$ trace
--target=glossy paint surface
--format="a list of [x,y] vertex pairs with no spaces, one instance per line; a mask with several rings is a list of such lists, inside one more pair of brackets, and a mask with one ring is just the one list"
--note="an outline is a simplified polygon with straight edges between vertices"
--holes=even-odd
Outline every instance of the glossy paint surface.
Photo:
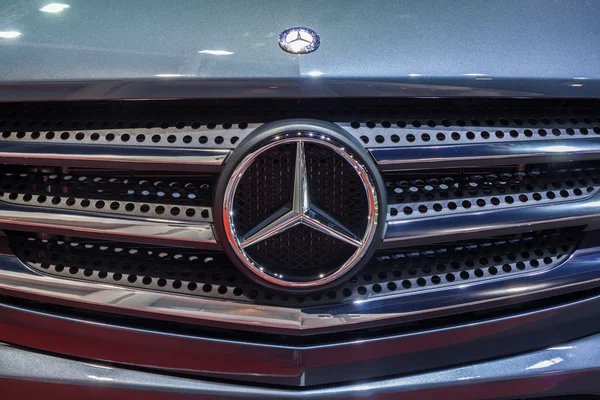
[[[66,1],[69,7],[55,13],[41,11],[42,1],[6,0],[0,5],[1,101],[16,100],[118,98],[376,96],[495,96],[530,97],[545,96],[574,97],[597,96],[600,86],[599,2],[586,0],[561,1],[511,0],[488,2],[465,0],[449,2],[441,0],[413,1],[380,0],[367,3],[337,0],[282,3],[277,0],[256,2],[179,0],[170,2],[136,0]],[[295,55],[284,52],[278,45],[278,35],[292,26],[305,26],[314,30],[322,37],[319,49],[312,54]]]
[[402,399],[406,400],[435,399],[477,400],[494,399],[508,399],[551,396],[570,394],[591,394],[600,392],[597,376],[600,371],[600,335],[595,335],[583,339],[504,359],[401,377],[306,390],[295,390],[271,388],[190,379],[126,369],[110,365],[64,359],[50,355],[33,353],[6,345],[0,345],[0,364],[12,367],[0,370],[0,385],[10,393],[19,393],[25,398],[34,398],[51,393],[61,393],[61,399],[86,398],[126,397],[130,399],[188,398],[201,399],[352,399],[365,396],[371,399]]

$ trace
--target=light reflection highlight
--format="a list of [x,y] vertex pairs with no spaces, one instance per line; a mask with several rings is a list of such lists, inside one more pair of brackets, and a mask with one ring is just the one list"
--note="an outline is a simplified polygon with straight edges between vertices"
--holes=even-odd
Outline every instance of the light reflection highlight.
[[48,13],[59,13],[71,7],[70,6],[70,5],[62,3],[51,3],[47,5],[41,8],[40,7],[40,11]]
[[114,367],[102,365],[90,363],[84,363],[84,364],[95,368],[99,368],[103,369],[112,370],[113,368]]
[[205,50],[198,51],[199,54],[204,54],[215,55],[219,56],[230,55],[234,54],[234,52],[232,52],[224,50],[207,50],[209,49]]
[[470,376],[462,377],[457,378],[457,381],[471,380],[473,379],[480,378],[479,374],[474,376]]
[[542,151],[547,152],[558,152],[558,153],[574,151],[578,151],[581,149],[580,148],[573,146],[559,145],[555,145],[557,146],[545,146],[541,148]]
[[91,379],[98,381],[114,381],[114,379],[113,378],[103,377],[92,375],[88,375],[88,378]]
[[552,359],[539,362],[533,365],[526,368],[526,370],[541,369],[550,367],[564,361],[561,357],[557,357]]
[[19,37],[20,35],[21,37],[21,32],[15,31],[0,31],[0,38],[10,39]]
[[318,77],[324,75],[324,72],[316,70],[315,71],[311,71],[307,73],[306,74],[312,77]]

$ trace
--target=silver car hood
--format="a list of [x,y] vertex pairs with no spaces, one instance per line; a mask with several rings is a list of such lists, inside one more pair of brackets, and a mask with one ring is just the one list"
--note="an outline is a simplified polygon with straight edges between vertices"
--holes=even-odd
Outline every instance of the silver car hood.
[[[600,2],[591,0],[516,0],[494,1],[465,0],[379,1],[307,0],[288,2],[277,0],[249,1],[215,0],[205,1],[105,0],[101,1],[63,0],[70,6],[59,13],[42,12],[36,0],[4,0],[0,6],[0,100],[96,99],[159,98],[398,96],[424,96],[597,97],[600,89]],[[278,33],[292,26],[306,26],[320,33],[321,46],[315,53],[292,56],[278,47]]]

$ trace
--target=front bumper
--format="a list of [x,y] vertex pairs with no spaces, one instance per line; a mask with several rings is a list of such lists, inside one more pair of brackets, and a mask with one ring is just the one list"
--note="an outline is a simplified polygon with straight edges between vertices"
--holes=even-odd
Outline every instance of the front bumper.
[[183,377],[164,375],[91,362],[69,359],[33,352],[6,344],[0,345],[0,385],[6,398],[43,398],[79,399],[85,397],[89,399],[102,398],[156,399],[161,398],[177,399],[190,398],[198,399],[235,398],[275,398],[346,399],[361,396],[367,396],[372,399],[486,399],[502,399],[531,398],[566,395],[581,395],[600,394],[600,381],[596,378],[600,372],[600,333],[589,337],[521,355],[454,368],[395,378],[304,390],[278,389],[273,388],[214,382]]

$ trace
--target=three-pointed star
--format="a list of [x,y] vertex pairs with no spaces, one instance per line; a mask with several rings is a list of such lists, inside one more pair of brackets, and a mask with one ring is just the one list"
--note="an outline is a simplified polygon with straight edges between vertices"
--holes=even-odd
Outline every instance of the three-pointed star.
[[297,41],[302,41],[307,43],[310,44],[312,43],[312,40],[308,40],[302,37],[301,32],[302,31],[297,31],[297,37],[294,39],[288,42],[289,43],[293,43]]
[[356,247],[362,246],[362,241],[358,238],[348,229],[338,222],[330,215],[311,202],[308,185],[304,145],[304,141],[298,141],[296,150],[294,180],[291,207],[284,206],[265,221],[253,229],[240,240],[239,247],[245,248],[265,240],[295,226],[302,224]]

